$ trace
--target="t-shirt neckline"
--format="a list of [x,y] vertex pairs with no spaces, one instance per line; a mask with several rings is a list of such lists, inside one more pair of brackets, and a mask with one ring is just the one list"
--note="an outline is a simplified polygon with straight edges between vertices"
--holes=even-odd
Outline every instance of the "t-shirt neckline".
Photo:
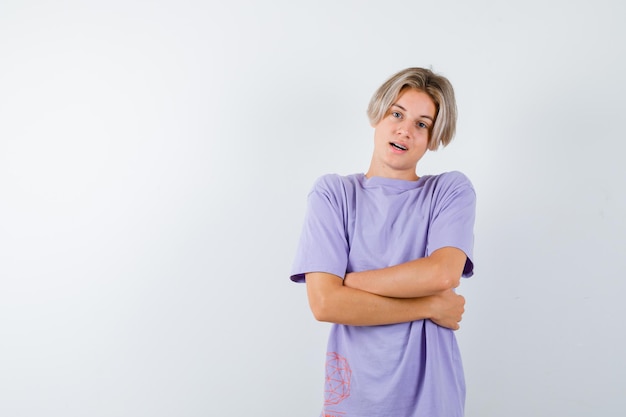
[[423,181],[427,176],[423,176],[416,180],[406,180],[383,177],[374,176],[367,178],[363,172],[362,174],[360,174],[362,183],[365,188],[380,187],[380,186],[391,187],[398,189],[407,190],[416,188],[421,185]]

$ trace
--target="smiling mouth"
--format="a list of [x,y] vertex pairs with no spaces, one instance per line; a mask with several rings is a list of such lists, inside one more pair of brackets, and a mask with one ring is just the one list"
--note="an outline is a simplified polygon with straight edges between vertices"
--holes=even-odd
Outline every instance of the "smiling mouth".
[[405,147],[396,143],[390,142],[391,146],[395,148],[403,151],[407,151],[409,149]]

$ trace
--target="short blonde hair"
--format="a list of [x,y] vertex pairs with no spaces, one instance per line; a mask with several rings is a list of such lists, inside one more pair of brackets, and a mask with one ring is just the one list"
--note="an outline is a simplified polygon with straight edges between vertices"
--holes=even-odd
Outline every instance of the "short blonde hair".
[[367,113],[372,126],[377,125],[387,113],[402,91],[408,88],[419,90],[429,95],[433,101],[436,107],[435,121],[429,138],[428,149],[434,150],[447,145],[452,141],[456,130],[457,112],[456,102],[453,88],[448,79],[428,69],[420,68],[408,68],[395,74],[379,87],[372,97],[368,106]]

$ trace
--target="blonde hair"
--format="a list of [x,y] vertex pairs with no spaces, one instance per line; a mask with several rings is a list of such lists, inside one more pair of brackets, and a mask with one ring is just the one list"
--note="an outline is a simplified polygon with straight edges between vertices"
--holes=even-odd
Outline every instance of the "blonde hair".
[[433,101],[436,107],[435,121],[429,138],[428,149],[435,150],[442,146],[448,145],[452,140],[456,130],[457,110],[453,87],[448,79],[428,69],[420,68],[408,68],[395,74],[379,87],[372,97],[368,106],[367,113],[370,123],[374,126],[380,122],[402,91],[408,88],[419,90],[429,95]]

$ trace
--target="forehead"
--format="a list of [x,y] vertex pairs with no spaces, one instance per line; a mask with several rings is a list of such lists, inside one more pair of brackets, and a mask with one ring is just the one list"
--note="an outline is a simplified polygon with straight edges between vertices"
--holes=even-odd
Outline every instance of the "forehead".
[[392,107],[396,106],[401,108],[406,111],[419,113],[422,115],[434,117],[436,110],[436,105],[431,96],[422,90],[411,88],[406,88],[401,90],[396,99],[392,104]]

